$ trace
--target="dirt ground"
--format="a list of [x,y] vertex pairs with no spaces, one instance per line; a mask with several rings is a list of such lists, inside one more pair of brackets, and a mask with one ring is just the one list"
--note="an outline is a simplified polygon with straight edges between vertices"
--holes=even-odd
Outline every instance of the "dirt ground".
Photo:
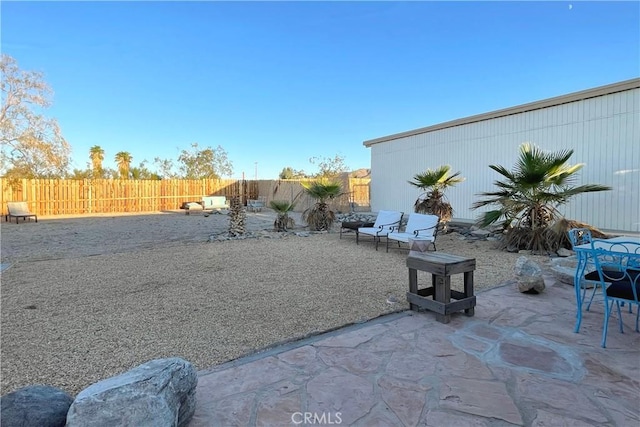
[[[183,211],[138,215],[39,218],[39,222],[0,223],[2,275],[1,298],[1,390],[3,394],[29,384],[46,384],[61,387],[73,395],[94,382],[122,372],[154,358],[179,356],[203,369],[273,345],[408,308],[405,295],[408,289],[407,250],[377,250],[369,239],[356,245],[353,233],[340,238],[337,230],[304,236],[271,232],[275,215],[269,210],[247,214],[247,230],[260,232],[261,238],[209,242],[210,236],[227,232],[228,215],[185,215]],[[491,242],[462,240],[459,234],[438,235],[438,251],[476,258],[475,285],[478,292],[513,280],[513,267],[519,255],[497,251]],[[305,232],[301,219],[296,215],[296,232]],[[546,257],[532,257],[541,263],[547,263]],[[419,276],[422,283],[431,278]],[[455,280],[454,287],[459,287],[461,280]]]

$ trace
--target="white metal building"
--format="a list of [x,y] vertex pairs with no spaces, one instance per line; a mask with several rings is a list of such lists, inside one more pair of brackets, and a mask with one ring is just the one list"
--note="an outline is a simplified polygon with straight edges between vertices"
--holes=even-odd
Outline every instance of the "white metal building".
[[454,221],[473,222],[481,212],[471,210],[472,203],[480,199],[479,193],[497,190],[493,183],[502,177],[488,167],[491,163],[511,169],[519,157],[519,147],[524,142],[530,142],[547,151],[575,150],[568,164],[585,163],[583,169],[579,171],[575,185],[598,184],[612,186],[612,191],[589,193],[576,196],[571,202],[558,208],[565,217],[588,223],[604,230],[640,232],[640,78],[638,78],[570,94],[366,141],[362,144],[371,149],[371,211],[388,210],[399,210],[410,213],[421,191],[407,182],[417,173],[449,164],[452,172],[460,171],[466,181],[447,190],[446,196],[454,209]]

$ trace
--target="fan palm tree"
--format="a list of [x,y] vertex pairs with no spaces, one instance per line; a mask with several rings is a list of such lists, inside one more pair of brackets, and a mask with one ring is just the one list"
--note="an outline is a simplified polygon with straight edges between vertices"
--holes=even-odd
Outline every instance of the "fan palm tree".
[[301,183],[304,193],[316,200],[316,202],[312,208],[308,209],[303,212],[303,218],[311,229],[319,231],[329,230],[335,220],[335,213],[329,208],[328,201],[342,194],[342,185],[339,183],[324,179]]
[[115,160],[117,164],[121,179],[127,179],[129,176],[130,165],[133,159],[132,155],[128,152],[122,151],[115,154]]
[[277,214],[276,220],[274,222],[274,227],[276,231],[288,231],[288,228],[295,226],[295,221],[288,215],[295,207],[295,203],[287,201],[277,200],[272,200],[269,205]]
[[558,239],[551,226],[563,216],[556,209],[578,194],[610,190],[607,186],[589,184],[578,186],[572,185],[576,178],[576,174],[585,164],[566,165],[574,150],[562,150],[558,152],[546,152],[530,143],[525,143],[520,146],[520,154],[512,172],[499,165],[490,165],[490,167],[506,179],[493,183],[498,187],[497,191],[480,193],[485,199],[474,203],[473,209],[494,205],[498,208],[482,213],[476,224],[483,227],[500,222],[505,232],[504,248],[525,249],[537,251],[556,251]]
[[104,151],[99,145],[95,145],[90,148],[90,157],[92,165],[92,170],[95,176],[102,176],[103,169],[102,167],[102,163],[104,159]]
[[422,173],[416,174],[410,184],[424,191],[424,192],[416,201],[414,205],[414,212],[437,215],[440,219],[440,224],[445,225],[452,219],[453,211],[452,207],[446,198],[445,193],[448,188],[464,181],[466,179],[461,177],[459,172],[450,175],[451,166],[445,165],[434,170],[428,169]]

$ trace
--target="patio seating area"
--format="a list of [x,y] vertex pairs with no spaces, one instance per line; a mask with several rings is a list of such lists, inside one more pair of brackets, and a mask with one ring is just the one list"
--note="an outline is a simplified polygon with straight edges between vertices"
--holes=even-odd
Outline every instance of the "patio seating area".
[[462,425],[539,425],[631,426],[640,423],[640,409],[637,404],[640,393],[640,333],[633,332],[635,315],[622,311],[623,321],[629,332],[610,331],[607,349],[599,347],[604,306],[594,303],[590,312],[585,313],[580,333],[573,333],[575,317],[575,296],[573,288],[546,276],[546,291],[538,295],[521,294],[508,285],[478,293],[475,317],[453,314],[449,325],[437,322],[433,313],[405,311],[288,344],[236,360],[199,373],[198,402],[190,427],[217,425],[291,425],[306,415],[355,426]]
[[355,232],[356,244],[359,244],[363,237],[371,237],[372,239],[365,239],[373,242],[377,250],[384,237],[386,252],[393,247],[410,250],[416,245],[422,250],[427,248],[432,251],[436,250],[435,242],[440,226],[440,218],[436,215],[413,213],[406,215],[401,211],[382,210],[377,213],[374,223],[363,219],[342,221],[339,228],[340,238],[346,233]]

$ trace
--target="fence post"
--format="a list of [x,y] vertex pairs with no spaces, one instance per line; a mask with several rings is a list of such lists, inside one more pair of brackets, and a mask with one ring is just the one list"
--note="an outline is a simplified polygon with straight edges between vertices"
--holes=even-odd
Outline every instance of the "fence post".
[[87,185],[88,189],[88,213],[92,213],[92,187],[91,182],[86,183],[89,180],[85,180],[85,185]]

